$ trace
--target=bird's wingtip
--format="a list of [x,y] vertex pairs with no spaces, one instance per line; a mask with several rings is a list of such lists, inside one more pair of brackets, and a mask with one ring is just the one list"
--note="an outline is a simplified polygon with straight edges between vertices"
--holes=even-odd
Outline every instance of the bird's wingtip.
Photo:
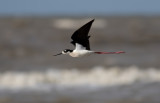
[[95,19],[92,19],[92,20],[87,23],[93,23]]
[[95,18],[91,20],[92,22],[96,19]]

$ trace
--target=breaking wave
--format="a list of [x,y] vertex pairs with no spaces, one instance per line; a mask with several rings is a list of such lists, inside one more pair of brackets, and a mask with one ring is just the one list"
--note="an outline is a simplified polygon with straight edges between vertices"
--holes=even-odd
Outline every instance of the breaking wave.
[[98,87],[120,85],[125,85],[132,84],[138,82],[160,82],[160,70],[155,68],[152,68],[142,69],[135,66],[133,66],[126,68],[112,67],[108,68],[102,67],[95,67],[91,69],[87,70],[73,69],[55,69],[51,68],[44,71],[28,71],[30,72],[10,71],[0,73],[0,88],[3,89],[15,89],[34,88],[38,89],[37,88],[41,89],[41,88],[57,86],[60,87],[64,87],[83,86],[93,86]]

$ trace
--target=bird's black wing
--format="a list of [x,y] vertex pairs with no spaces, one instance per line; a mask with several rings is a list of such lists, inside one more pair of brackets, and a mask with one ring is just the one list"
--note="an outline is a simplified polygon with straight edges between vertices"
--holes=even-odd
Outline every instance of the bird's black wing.
[[94,22],[94,19],[84,25],[82,27],[75,31],[71,37],[72,40],[74,40],[70,42],[75,46],[76,43],[78,43],[85,47],[86,47],[87,50],[90,50],[89,40],[90,36],[88,36],[89,31],[93,22]]

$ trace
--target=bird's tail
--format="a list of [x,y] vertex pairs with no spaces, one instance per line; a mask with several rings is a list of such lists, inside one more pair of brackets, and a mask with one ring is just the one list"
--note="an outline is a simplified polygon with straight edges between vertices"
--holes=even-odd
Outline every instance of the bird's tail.
[[123,51],[118,51],[116,52],[95,52],[93,53],[100,54],[115,54],[126,53]]

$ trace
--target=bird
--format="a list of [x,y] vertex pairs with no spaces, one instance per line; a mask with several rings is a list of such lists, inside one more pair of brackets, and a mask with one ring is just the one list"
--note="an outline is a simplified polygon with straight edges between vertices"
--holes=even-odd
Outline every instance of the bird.
[[57,56],[63,54],[67,54],[71,56],[72,57],[79,57],[88,56],[92,54],[116,54],[125,53],[124,51],[110,52],[101,52],[93,51],[90,49],[90,45],[89,40],[90,36],[88,35],[93,22],[94,22],[95,19],[92,19],[92,20],[85,24],[73,33],[71,37],[72,41],[70,43],[74,45],[75,47],[75,49],[74,50],[68,49],[63,50],[62,52],[55,55],[53,56]]

